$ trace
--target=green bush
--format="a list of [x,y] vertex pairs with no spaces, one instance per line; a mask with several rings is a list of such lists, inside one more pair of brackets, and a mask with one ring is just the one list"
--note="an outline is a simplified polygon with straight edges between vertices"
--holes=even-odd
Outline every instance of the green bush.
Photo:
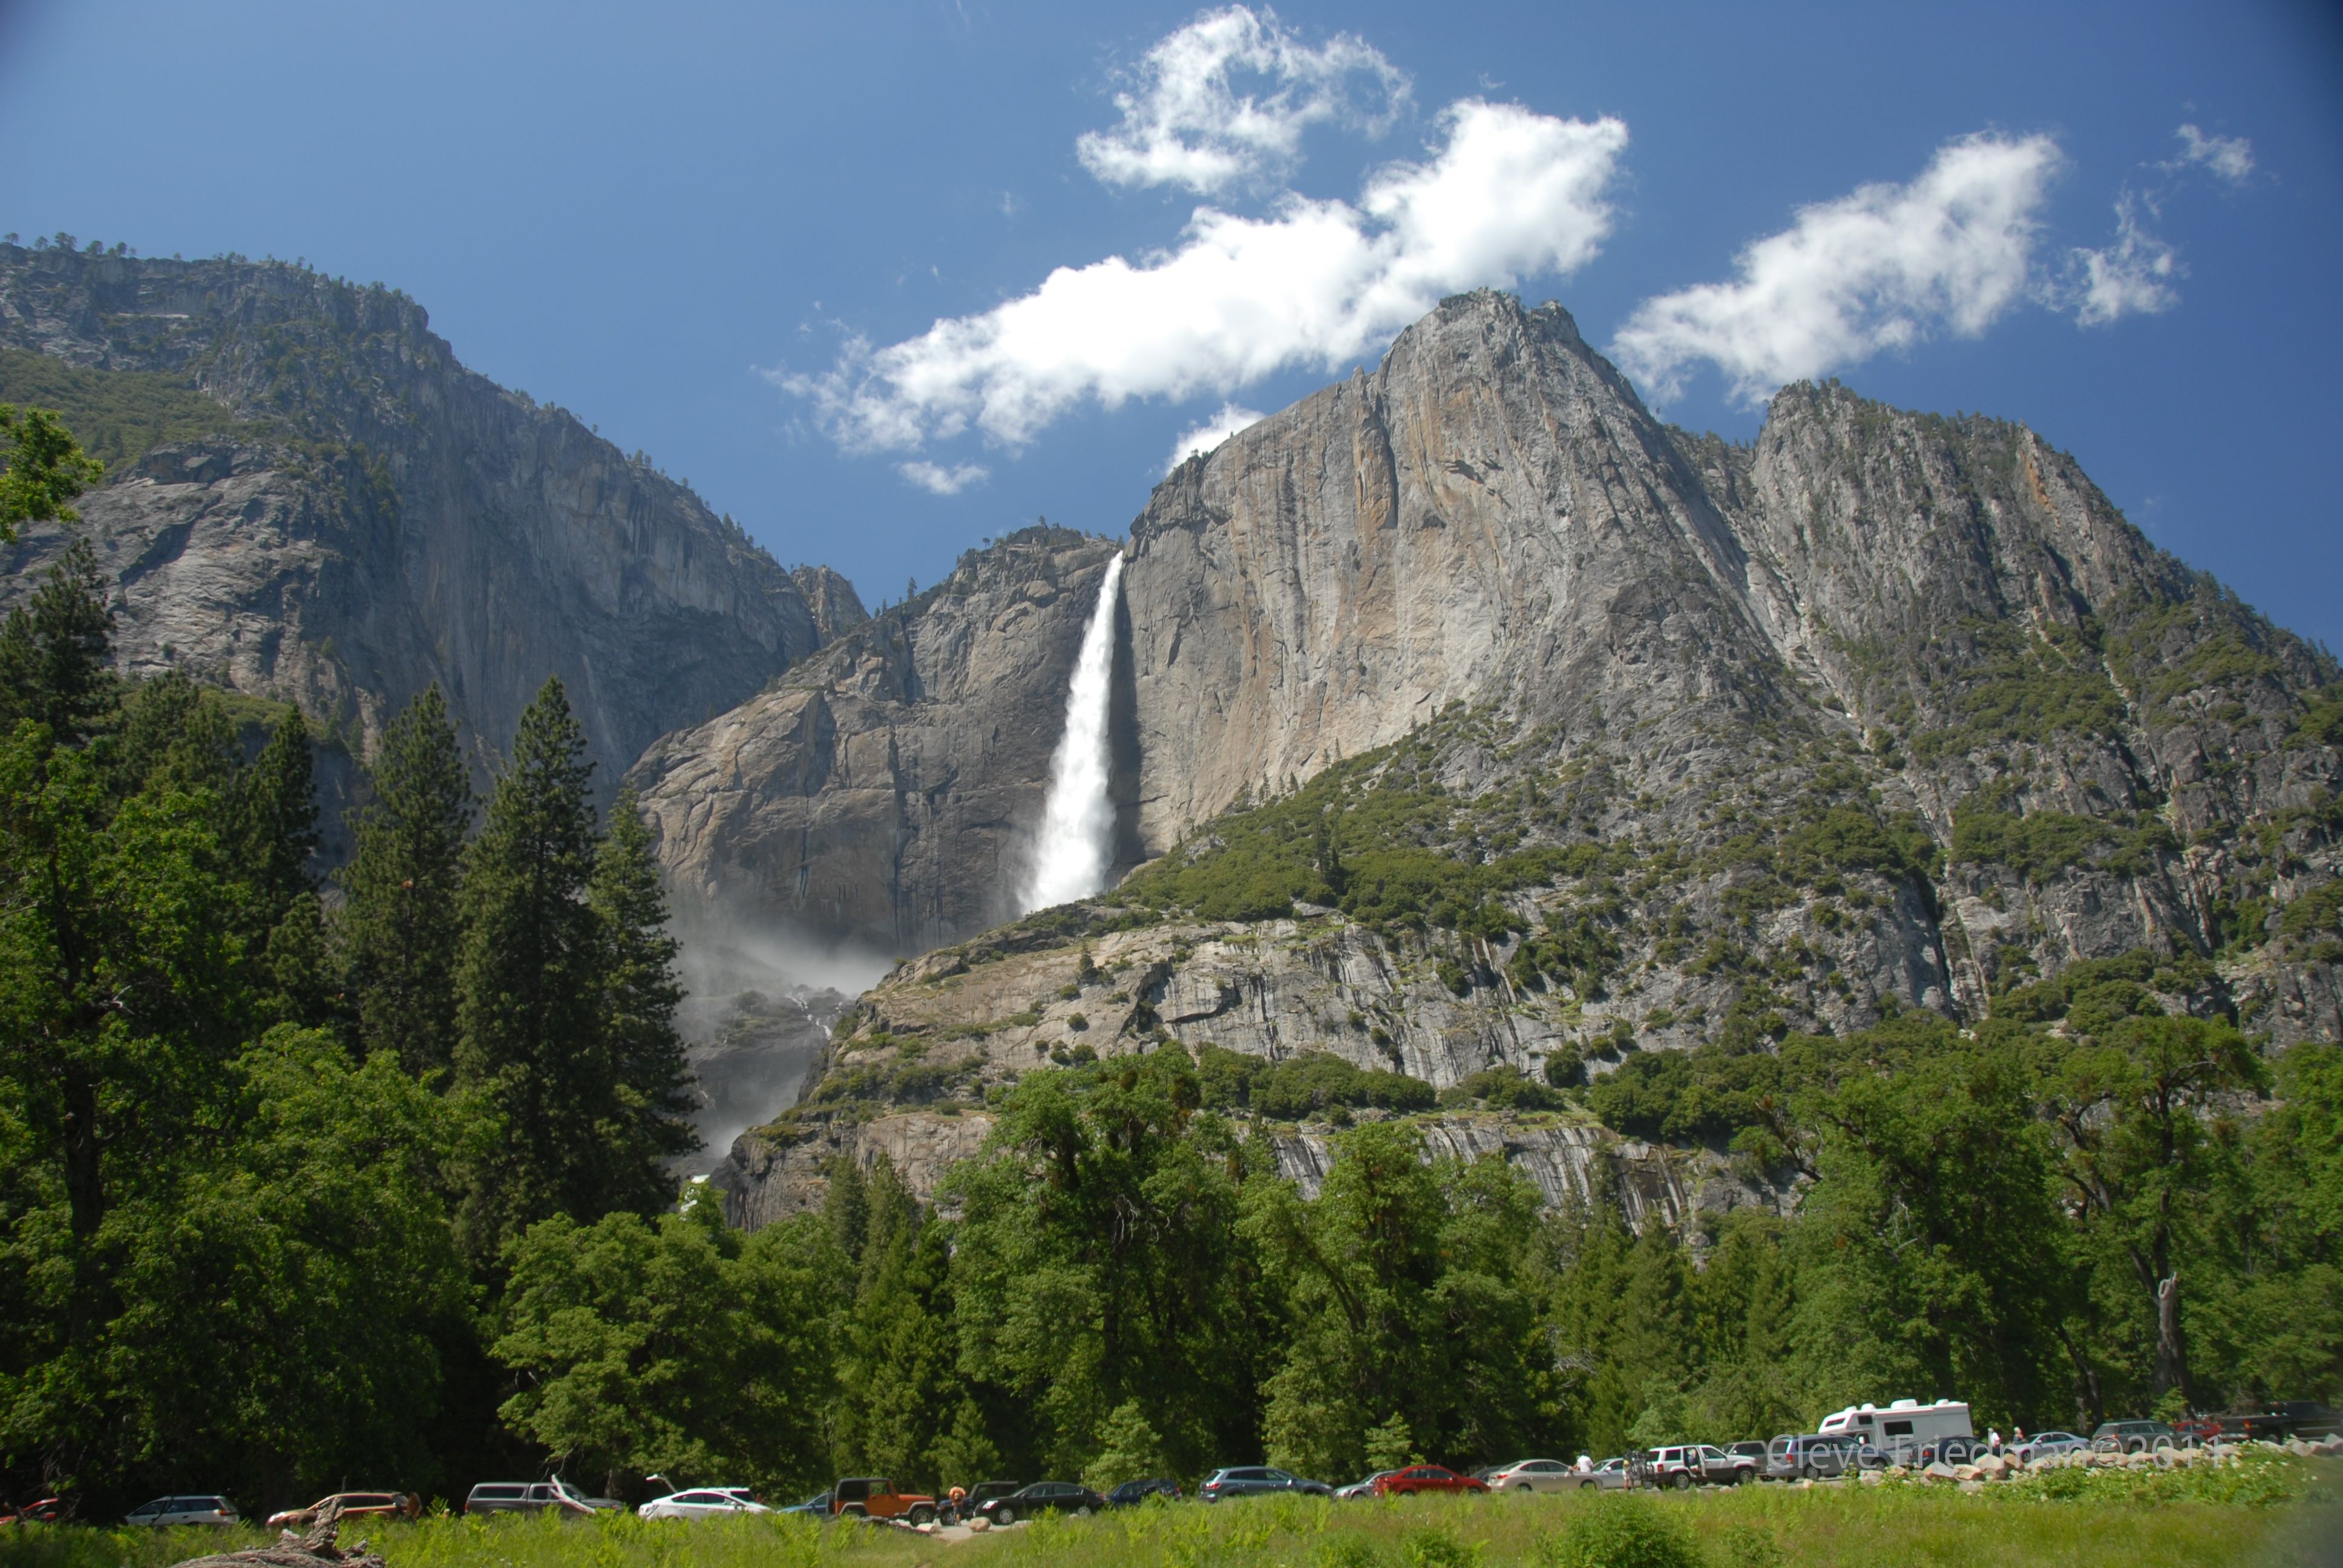
[[1309,1050],[1276,1062],[1207,1045],[1200,1052],[1198,1070],[1202,1104],[1216,1110],[1246,1110],[1272,1120],[1298,1120],[1322,1114],[1336,1107],[1375,1107],[1403,1112],[1431,1109],[1437,1096],[1430,1084],[1401,1073],[1363,1069],[1327,1050]]
[[1557,1537],[1550,1538],[1542,1555],[1545,1568],[1703,1568],[1702,1559],[1687,1529],[1661,1505],[1646,1498],[1617,1494],[1603,1494]]
[[1465,1543],[1451,1528],[1429,1526],[1410,1530],[1402,1535],[1400,1544],[1402,1557],[1410,1568],[1478,1568],[1481,1556],[1480,1548]]

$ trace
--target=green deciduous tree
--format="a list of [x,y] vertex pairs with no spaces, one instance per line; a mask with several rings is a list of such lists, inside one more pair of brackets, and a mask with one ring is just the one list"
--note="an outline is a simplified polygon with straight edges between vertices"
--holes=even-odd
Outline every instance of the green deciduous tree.
[[2147,1347],[2146,1388],[2150,1402],[2174,1390],[2194,1401],[2179,1265],[2184,1256],[2211,1257],[2205,1196],[2233,1155],[2233,1141],[2217,1133],[2218,1098],[2261,1082],[2263,1067],[2247,1041],[2224,1020],[2136,1016],[2121,1020],[2056,1063],[2049,1105],[2062,1136],[2060,1173],[2083,1215],[2083,1239],[2098,1277],[2093,1292],[2118,1323],[2123,1342]]
[[103,477],[103,465],[87,457],[54,411],[0,404],[0,440],[7,443],[4,467],[0,467],[0,543],[13,543],[25,523],[48,521],[78,522],[78,516],[68,503]]
[[534,1225],[515,1244],[495,1352],[526,1384],[503,1408],[512,1427],[588,1474],[689,1474],[777,1488],[810,1483],[829,1472],[823,1422],[835,1393],[835,1337],[848,1300],[846,1260],[819,1217],[805,1215],[745,1237],[725,1229],[712,1198],[653,1221],[617,1212],[587,1225],[558,1215]]

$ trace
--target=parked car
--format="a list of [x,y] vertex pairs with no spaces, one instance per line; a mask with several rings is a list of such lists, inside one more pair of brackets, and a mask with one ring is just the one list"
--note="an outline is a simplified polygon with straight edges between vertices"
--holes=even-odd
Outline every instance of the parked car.
[[1375,1495],[1384,1497],[1424,1493],[1487,1493],[1491,1488],[1478,1478],[1463,1474],[1436,1464],[1419,1464],[1387,1473],[1374,1483]]
[[1634,1483],[1634,1470],[1629,1459],[1623,1456],[1606,1459],[1588,1472],[1573,1472],[1576,1483],[1581,1489],[1607,1490],[1622,1490],[1629,1488]]
[[15,1509],[0,1508],[0,1524],[32,1524],[62,1523],[67,1517],[68,1508],[64,1499],[51,1497],[37,1500]]
[[2179,1446],[2179,1435],[2169,1423],[2152,1420],[2127,1420],[2102,1422],[2091,1434],[2090,1446],[2094,1452],[2133,1453]]
[[1559,1492],[1575,1487],[1581,1479],[1569,1465],[1548,1459],[1527,1459],[1496,1468],[1484,1477],[1491,1491],[1517,1492]]
[[1755,1477],[1755,1465],[1708,1444],[1669,1445],[1648,1451],[1645,1456],[1651,1466],[1656,1485],[1682,1488],[1702,1483],[1731,1485]]
[[781,1508],[775,1512],[789,1514],[807,1514],[826,1518],[832,1513],[832,1493],[824,1491],[800,1503]]
[[371,1516],[386,1517],[409,1513],[408,1500],[405,1493],[380,1492],[352,1492],[333,1494],[304,1508],[282,1511],[268,1516],[266,1522],[268,1527],[307,1527],[328,1503],[338,1502],[343,1518]]
[[1108,1507],[1124,1507],[1134,1506],[1143,1502],[1147,1497],[1159,1495],[1175,1501],[1182,1497],[1182,1490],[1175,1482],[1162,1477],[1123,1482],[1105,1493],[1105,1502]]
[[240,1523],[239,1513],[226,1498],[214,1494],[169,1496],[155,1499],[133,1510],[124,1518],[126,1525],[161,1528],[189,1524],[230,1525]]
[[989,1500],[977,1509],[977,1513],[998,1525],[1006,1526],[1043,1513],[1061,1513],[1083,1518],[1105,1509],[1107,1500],[1089,1489],[1071,1483],[1045,1482],[1030,1484],[1007,1496]]
[[1222,1467],[1207,1477],[1200,1488],[1200,1496],[1209,1503],[1229,1498],[1291,1492],[1332,1497],[1333,1489],[1325,1483],[1298,1477],[1272,1466]]
[[1769,1442],[1765,1478],[1785,1481],[1834,1478],[1862,1468],[1880,1468],[1886,1463],[1886,1456],[1852,1434],[1784,1434]]
[[933,1522],[939,1513],[934,1497],[897,1490],[890,1478],[880,1477],[840,1478],[832,1488],[833,1512],[840,1517],[900,1518],[914,1525]]
[[[587,1516],[608,1510],[597,1504],[605,1501],[589,1499],[565,1482],[557,1479],[535,1483],[482,1483],[471,1488],[463,1511],[468,1514],[506,1513],[537,1513],[550,1511],[575,1516]],[[618,1506],[608,1503],[608,1510]]]
[[773,1513],[771,1509],[741,1494],[745,1489],[699,1488],[676,1493],[641,1504],[636,1511],[640,1518],[690,1520]]
[[1749,1460],[1754,1470],[1762,1473],[1766,1461],[1768,1445],[1763,1442],[1748,1440],[1727,1444],[1725,1451],[1730,1455]]
[[2056,1455],[2087,1449],[2088,1444],[2083,1438],[2069,1432],[2056,1430],[2036,1433],[2033,1437],[2009,1446],[2008,1452],[2024,1463],[2030,1464]]

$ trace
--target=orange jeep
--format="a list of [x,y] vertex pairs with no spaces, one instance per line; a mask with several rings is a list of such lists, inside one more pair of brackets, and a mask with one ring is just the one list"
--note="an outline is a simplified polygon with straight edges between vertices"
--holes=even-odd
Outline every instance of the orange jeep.
[[898,1492],[890,1480],[882,1476],[839,1479],[832,1492],[831,1510],[834,1515],[902,1520],[916,1526],[935,1521],[938,1510],[934,1497]]

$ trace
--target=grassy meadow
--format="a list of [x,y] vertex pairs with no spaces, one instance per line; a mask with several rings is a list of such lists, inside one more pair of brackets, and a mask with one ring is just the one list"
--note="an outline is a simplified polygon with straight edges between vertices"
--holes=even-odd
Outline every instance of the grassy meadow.
[[[2343,1561],[2342,1464],[2279,1465],[2219,1490],[2170,1485],[2168,1479],[2111,1476],[2075,1495],[2019,1484],[1975,1494],[1919,1485],[1741,1489],[1656,1496],[1579,1495],[1422,1498],[1337,1505],[1317,1499],[1281,1498],[1218,1505],[1158,1504],[1091,1520],[1051,1519],[957,1543],[876,1526],[827,1525],[791,1516],[686,1523],[617,1516],[582,1523],[548,1517],[437,1518],[360,1531],[394,1568],[1898,1568],[1904,1564],[2070,1564],[2079,1568],[2176,1568],[2194,1564],[2325,1565]],[[162,1568],[193,1555],[260,1543],[263,1533],[156,1532],[65,1527],[0,1532],[0,1568]]]

